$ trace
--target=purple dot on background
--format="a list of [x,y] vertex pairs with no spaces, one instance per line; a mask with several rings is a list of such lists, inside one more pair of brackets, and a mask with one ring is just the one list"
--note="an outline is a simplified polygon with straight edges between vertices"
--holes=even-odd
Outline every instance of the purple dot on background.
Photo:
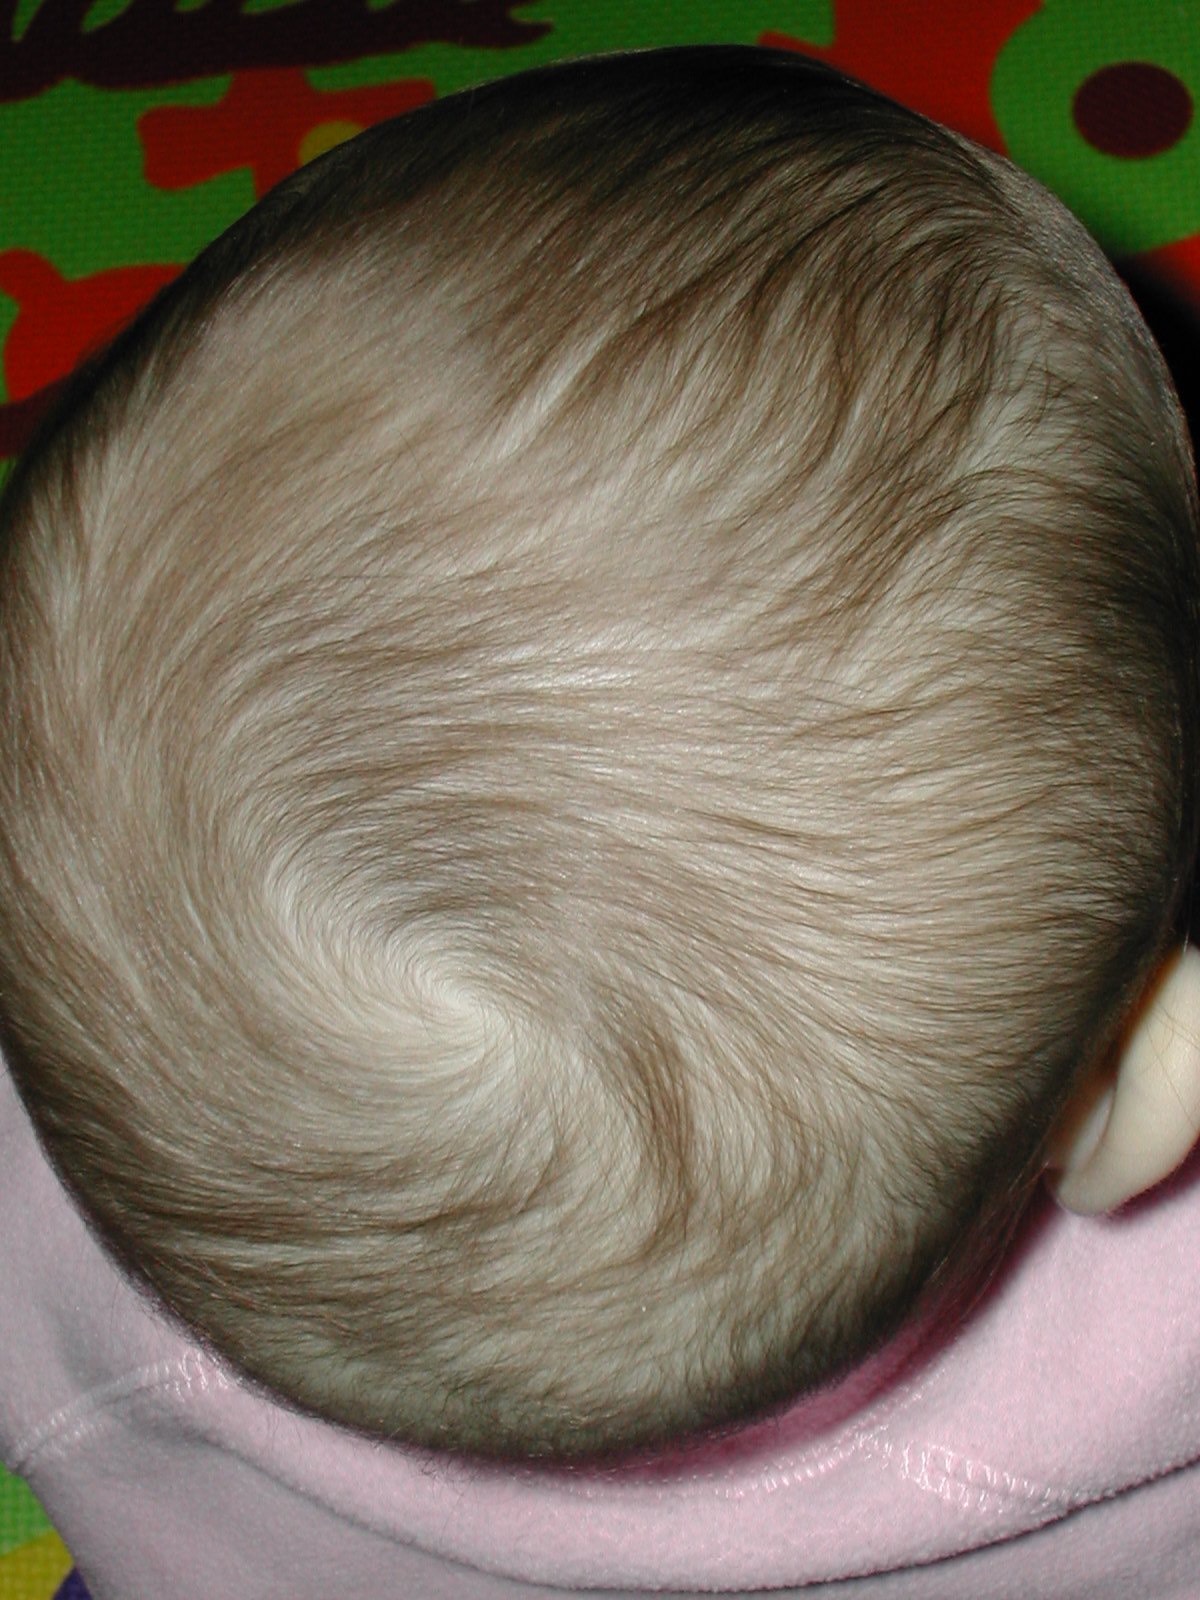
[[1072,108],[1074,122],[1083,139],[1103,154],[1127,158],[1143,158],[1164,152],[1178,143],[1191,125],[1194,103],[1187,87],[1175,74],[1153,63],[1129,61],[1108,65],[1089,76],[1077,90]]
[[76,1570],[72,1569],[55,1593],[54,1600],[90,1600],[90,1595],[82,1579]]

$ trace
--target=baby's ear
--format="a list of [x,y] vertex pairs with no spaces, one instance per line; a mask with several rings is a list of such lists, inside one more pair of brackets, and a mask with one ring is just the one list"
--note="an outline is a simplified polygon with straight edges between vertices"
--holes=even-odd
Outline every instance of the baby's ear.
[[1049,1155],[1051,1189],[1062,1207],[1085,1215],[1111,1211],[1162,1181],[1180,1166],[1200,1139],[1200,951],[1186,946],[1165,962],[1137,1018],[1107,1072],[1080,1087],[1059,1124]]

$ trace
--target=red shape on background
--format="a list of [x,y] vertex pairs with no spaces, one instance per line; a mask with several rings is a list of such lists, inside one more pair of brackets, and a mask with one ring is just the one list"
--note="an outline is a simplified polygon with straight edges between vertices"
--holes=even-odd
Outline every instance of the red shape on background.
[[106,270],[83,278],[66,280],[47,260],[30,250],[12,249],[0,253],[0,291],[18,302],[18,315],[8,335],[4,350],[5,381],[11,402],[24,400],[70,372],[84,356],[104,344],[162,287],[181,271],[177,265],[130,266]]
[[252,169],[256,196],[261,196],[301,165],[300,143],[311,130],[326,122],[343,121],[366,127],[408,111],[434,98],[435,90],[430,80],[414,79],[377,87],[325,93],[313,89],[302,70],[263,69],[237,72],[225,97],[213,107],[160,107],[144,112],[138,124],[144,152],[146,178],[153,186],[170,190],[192,186],[220,174],[243,168]]
[[[139,119],[148,182],[166,190],[187,187],[227,171],[250,167],[259,196],[299,166],[304,136],[326,122],[346,122],[366,127],[411,110],[435,97],[430,81],[417,78],[374,88],[328,93],[313,90],[302,70],[264,69],[237,73],[224,100],[211,107],[158,107]],[[61,381],[86,355],[103,344],[182,268],[175,266],[132,266],[113,269],[75,280],[64,279],[50,263],[30,250],[14,249],[0,254],[0,291],[18,302],[19,312],[4,346],[4,367],[9,403],[0,405],[0,457],[11,457],[25,448]]]
[[1191,304],[1195,305],[1200,287],[1200,232],[1185,238],[1130,258],[1149,270],[1151,274],[1185,295]]
[[26,449],[43,417],[49,410],[66,380],[41,390],[35,395],[21,401],[0,404],[0,460],[18,456]]
[[835,0],[833,44],[817,48],[779,33],[764,33],[759,42],[766,46],[791,49],[824,60],[917,111],[947,125],[996,150],[1005,150],[990,104],[989,83],[999,52],[1015,30],[1042,9],[1042,0],[976,0],[970,5],[950,0]]

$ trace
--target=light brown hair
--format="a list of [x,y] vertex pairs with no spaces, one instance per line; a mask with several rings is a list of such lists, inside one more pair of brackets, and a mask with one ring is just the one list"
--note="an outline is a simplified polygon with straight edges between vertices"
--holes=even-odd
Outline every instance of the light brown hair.
[[52,1158],[118,1257],[249,1373],[325,1416],[409,1440],[491,1453],[575,1454],[651,1443],[776,1404],[840,1371],[893,1331],[924,1291],[991,1259],[1031,1191],[1047,1130],[1075,1079],[1108,1046],[1170,934],[1195,847],[1197,539],[1189,446],[1162,362],[1130,301],[1080,227],[1038,186],[999,159],[802,57],[709,48],[602,58],[489,84],[373,130],[294,176],[218,242],[83,377],[8,489],[0,529],[0,1006],[7,1057]]

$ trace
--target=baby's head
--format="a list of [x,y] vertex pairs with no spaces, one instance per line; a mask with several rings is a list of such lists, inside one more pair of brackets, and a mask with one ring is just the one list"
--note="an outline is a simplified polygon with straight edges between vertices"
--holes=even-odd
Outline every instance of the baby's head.
[[928,1291],[991,1259],[1045,1165],[1050,1137],[1101,1070],[1168,956],[1193,853],[1199,572],[1189,446],[1162,362],[1128,298],[1078,224],[1011,166],[803,58],[716,49],[606,58],[490,85],[374,130],[299,173],[213,246],[85,376],[9,487],[0,548],[0,981],[9,1062],[52,1158],[115,1253],[246,1371],[317,1413],[412,1441],[489,1452],[573,1454],[646,1443],[748,1414],[823,1382],[877,1345]]

